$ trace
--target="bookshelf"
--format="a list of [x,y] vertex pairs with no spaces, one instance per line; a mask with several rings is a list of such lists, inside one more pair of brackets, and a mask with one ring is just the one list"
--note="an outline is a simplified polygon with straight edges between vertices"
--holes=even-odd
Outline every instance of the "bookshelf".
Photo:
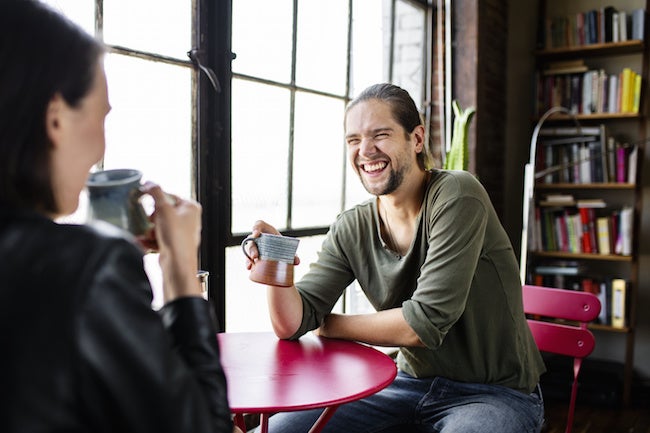
[[634,347],[639,268],[638,249],[641,203],[641,168],[647,135],[647,103],[649,48],[647,13],[650,0],[580,0],[569,2],[561,0],[541,0],[538,45],[534,53],[536,68],[533,118],[536,123],[531,140],[529,162],[526,167],[524,195],[524,220],[522,227],[521,275],[523,282],[571,290],[590,291],[598,295],[604,307],[603,314],[589,327],[598,333],[607,333],[624,339],[622,401],[627,405],[630,401],[634,364]]

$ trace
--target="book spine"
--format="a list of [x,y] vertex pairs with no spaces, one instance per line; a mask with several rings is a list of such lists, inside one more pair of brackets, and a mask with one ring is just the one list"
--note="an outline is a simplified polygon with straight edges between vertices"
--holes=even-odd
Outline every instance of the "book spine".
[[599,254],[603,254],[607,255],[610,254],[609,227],[609,221],[607,217],[598,217],[597,220],[598,246]]
[[632,255],[632,237],[633,215],[633,207],[626,206],[621,210],[620,215],[620,226],[621,248],[620,254],[626,256]]
[[625,328],[626,300],[626,281],[619,278],[612,279],[611,318],[611,325],[616,328]]
[[589,208],[580,208],[579,211],[581,217],[582,229],[582,251],[585,253],[592,253],[593,251],[591,242],[591,238],[589,232]]
[[616,183],[625,183],[626,179],[626,149],[622,146],[618,146],[616,149]]
[[632,95],[632,107],[631,109],[632,113],[639,114],[640,104],[641,86],[642,80],[640,74],[635,74],[634,79]]

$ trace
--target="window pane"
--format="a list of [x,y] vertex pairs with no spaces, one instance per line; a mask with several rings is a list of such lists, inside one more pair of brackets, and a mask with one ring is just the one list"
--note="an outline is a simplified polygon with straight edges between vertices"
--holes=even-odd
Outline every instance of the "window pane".
[[263,78],[288,84],[291,80],[292,28],[293,0],[234,0],[232,6],[233,22],[232,41],[233,51],[236,55],[236,59],[231,64],[234,72]]
[[293,189],[294,193],[292,225],[294,228],[324,226],[331,224],[341,209],[341,200],[344,163],[343,115],[344,105],[342,100],[298,92],[296,96],[294,143],[294,168]]
[[352,96],[359,94],[365,88],[373,84],[388,81],[389,77],[388,73],[390,46],[390,5],[385,2],[380,2],[376,0],[353,0],[353,19],[351,65],[351,85],[350,92]]
[[55,9],[60,11],[68,18],[79,25],[90,34],[95,35],[95,24],[94,15],[95,3],[91,0],[82,1],[78,0],[43,0],[44,3],[51,5]]
[[314,89],[344,96],[346,88],[347,51],[348,1],[314,0],[298,2],[297,62],[296,69],[296,82],[298,86]]
[[118,0],[103,0],[104,10],[104,40],[109,44],[160,54],[181,59],[187,59],[187,52],[192,48],[191,39],[192,1],[173,1],[147,0],[130,1]]
[[112,54],[107,56],[105,62],[109,91],[109,96],[112,109],[106,120],[106,132],[107,142],[104,164],[105,168],[131,167],[141,170],[144,174],[143,178],[158,183],[166,190],[185,197],[192,196],[192,183],[191,104],[191,69]]
[[425,21],[426,14],[424,10],[413,6],[404,1],[397,1],[396,6],[395,47],[393,70],[393,83],[408,91],[418,107],[422,107],[423,99],[423,92],[425,57],[424,59],[426,30]]
[[[248,280],[249,272],[245,267],[245,260],[240,246],[226,248],[226,328],[227,332],[262,331],[271,331],[272,329],[269,318],[265,286]],[[294,278],[297,282],[309,269],[309,264],[317,260],[317,254],[325,236],[301,237],[297,253],[302,263],[294,268]],[[342,303],[340,302],[334,307],[333,312],[342,312]]]
[[265,220],[280,230],[286,228],[287,210],[289,130],[289,111],[290,95],[286,89],[234,79],[232,85],[232,232],[248,233],[254,222],[259,219]]

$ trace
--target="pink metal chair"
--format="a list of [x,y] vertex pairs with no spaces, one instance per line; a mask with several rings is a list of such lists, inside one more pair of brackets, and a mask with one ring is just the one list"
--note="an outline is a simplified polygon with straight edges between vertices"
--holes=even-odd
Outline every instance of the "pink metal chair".
[[[523,285],[523,296],[524,312],[530,315],[528,321],[533,336],[540,351],[567,356],[574,358],[573,369],[574,375],[571,391],[567,420],[566,433],[570,433],[572,429],[578,383],[578,378],[583,358],[587,357],[593,351],[595,344],[594,336],[587,328],[587,324],[598,316],[601,306],[598,297],[591,293],[527,285]],[[568,320],[574,323],[558,323],[556,319]]]

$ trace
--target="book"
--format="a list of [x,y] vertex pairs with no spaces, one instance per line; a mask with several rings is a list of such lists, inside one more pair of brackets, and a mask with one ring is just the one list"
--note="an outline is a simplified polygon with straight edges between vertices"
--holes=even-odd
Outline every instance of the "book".
[[631,112],[632,108],[630,103],[631,99],[630,95],[632,91],[633,85],[633,72],[630,68],[626,67],[622,70],[621,89],[621,96],[620,100],[621,106],[620,112],[625,113]]
[[597,229],[598,249],[599,254],[603,254],[607,255],[610,254],[609,226],[609,222],[607,217],[598,217],[596,220]]
[[592,241],[593,219],[592,213],[591,213],[589,208],[583,207],[578,209],[581,217],[582,228],[581,243],[583,253],[595,253],[596,243]]
[[614,37],[613,33],[614,27],[614,14],[618,11],[612,6],[605,6],[603,15],[604,25],[604,38],[601,42],[612,42]]
[[638,153],[638,147],[634,145],[628,155],[627,168],[627,182],[631,184],[635,184],[636,182],[637,173]]
[[624,206],[620,213],[619,231],[620,243],[620,254],[626,256],[632,255],[632,236],[633,218],[634,214],[632,206]]
[[575,200],[573,195],[567,194],[549,194],[545,196],[545,199],[540,201],[539,204],[541,206],[570,206],[575,204]]
[[583,127],[544,127],[539,130],[539,136],[565,136],[600,135],[600,126],[585,126]]
[[618,77],[616,74],[610,74],[608,80],[608,105],[607,112],[614,113],[618,112],[617,99]]
[[566,211],[565,214],[565,218],[567,231],[568,241],[568,252],[575,253],[581,253],[581,243],[582,227],[579,213],[574,211],[570,212]]
[[612,15],[612,42],[619,42],[620,35],[619,24],[619,13],[615,11]]
[[620,11],[618,12],[619,24],[619,41],[623,42],[628,40],[627,19],[627,12],[625,11]]
[[627,179],[627,160],[626,149],[624,145],[621,145],[616,147],[616,183],[625,183]]
[[632,16],[632,24],[631,39],[642,40],[644,39],[644,27],[645,9],[640,8],[634,10],[631,12]]
[[598,296],[598,298],[601,304],[601,309],[599,313],[598,319],[599,323],[604,324],[609,324],[610,319],[607,313],[609,306],[608,298],[609,300],[608,293],[611,298],[611,290],[608,289],[608,282],[600,282],[600,290]]
[[616,142],[614,137],[611,136],[607,138],[607,164],[608,182],[612,183],[616,182]]
[[642,80],[640,74],[635,74],[634,77],[632,93],[632,104],[631,113],[639,113],[640,103],[641,88]]
[[576,201],[576,206],[579,208],[602,208],[606,207],[606,203],[603,199],[599,198],[594,198],[596,199],[580,199]]
[[583,65],[578,65],[564,66],[560,67],[558,66],[554,67],[550,67],[543,70],[543,75],[559,75],[581,73],[585,72],[589,69],[586,65],[582,64]]
[[551,261],[537,265],[535,268],[535,272],[540,275],[555,275],[576,276],[582,273],[584,273],[585,269],[583,265],[576,261],[556,260],[558,261]]
[[626,283],[625,279],[615,278],[612,279],[611,308],[611,326],[618,328],[625,328],[626,302]]

